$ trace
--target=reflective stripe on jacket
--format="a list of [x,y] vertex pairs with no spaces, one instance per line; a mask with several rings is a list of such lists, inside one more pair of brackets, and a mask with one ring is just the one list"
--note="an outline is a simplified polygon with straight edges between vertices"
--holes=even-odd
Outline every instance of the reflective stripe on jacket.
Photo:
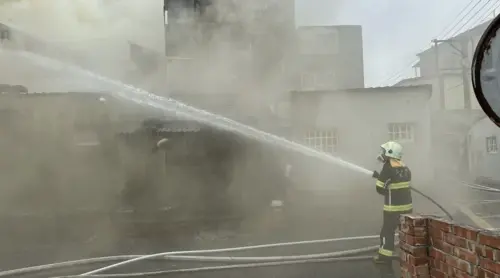
[[411,172],[408,167],[404,165],[401,161],[391,159],[391,160],[385,163],[381,172],[376,182],[376,188],[378,193],[384,196],[384,203],[383,210],[389,212],[394,212],[403,213],[411,211],[413,209],[410,185],[411,181]]

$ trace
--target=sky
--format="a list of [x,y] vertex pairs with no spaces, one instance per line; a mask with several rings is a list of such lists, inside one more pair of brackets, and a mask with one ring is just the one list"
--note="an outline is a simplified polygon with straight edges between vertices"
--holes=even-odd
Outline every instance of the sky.
[[[344,24],[363,25],[363,36],[366,86],[387,85],[396,81],[398,73],[402,71],[406,77],[412,74],[410,63],[416,59],[417,53],[429,47],[432,39],[443,33],[443,29],[454,26],[460,11],[472,0],[301,0],[296,0],[296,24],[301,25],[327,25]],[[126,34],[133,40],[140,41],[153,48],[161,48],[158,38],[162,31],[162,16],[161,12],[162,0],[3,0],[0,6],[0,21],[8,21],[47,36],[61,35],[66,39],[76,40],[84,38],[104,39],[117,34]],[[465,22],[471,19],[465,27],[470,27],[484,20],[488,15],[491,19],[496,1],[486,0],[473,0],[473,2],[481,2],[474,10],[480,12],[474,17],[474,11],[465,18]],[[487,5],[481,10],[482,2]]]
[[[410,64],[417,59],[416,54],[421,51],[431,46],[431,40],[435,38],[444,39],[437,35],[452,34],[465,24],[463,31],[493,16],[493,10],[500,5],[490,0],[360,0],[341,1],[333,0],[297,0],[296,4],[297,12],[297,24],[302,25],[324,25],[347,24],[363,25],[363,36],[366,86],[379,86],[402,70],[408,75],[413,73]],[[481,2],[467,15],[468,10],[475,5],[471,4],[465,12],[459,14],[471,2]],[[459,25],[455,23],[465,16]],[[447,28],[453,32],[442,32]],[[480,11],[475,16],[476,11]]]

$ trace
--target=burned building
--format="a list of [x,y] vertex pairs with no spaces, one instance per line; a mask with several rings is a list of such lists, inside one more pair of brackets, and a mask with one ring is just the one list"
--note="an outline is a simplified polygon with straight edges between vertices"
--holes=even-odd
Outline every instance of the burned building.
[[[2,94],[1,113],[12,116],[2,118],[2,138],[1,151],[5,154],[3,164],[8,165],[2,179],[9,180],[11,185],[2,194],[6,201],[2,203],[4,211],[14,213],[21,211],[34,214],[44,211],[49,214],[70,213],[76,221],[91,212],[100,217],[130,210],[128,217],[147,216],[161,230],[180,222],[196,226],[208,221],[213,225],[231,220],[236,222],[255,217],[267,209],[274,199],[284,199],[278,182],[283,174],[279,151],[254,140],[193,121],[166,116],[161,112],[119,101],[105,94],[79,92],[63,93],[11,93]],[[155,144],[164,137],[168,139],[166,146],[159,149]],[[137,223],[130,226],[135,229],[142,226]]]

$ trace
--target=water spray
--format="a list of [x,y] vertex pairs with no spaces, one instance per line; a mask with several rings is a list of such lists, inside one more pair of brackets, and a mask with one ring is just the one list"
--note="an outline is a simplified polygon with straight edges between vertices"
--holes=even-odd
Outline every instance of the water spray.
[[134,102],[141,105],[158,109],[185,118],[235,133],[277,146],[281,147],[310,156],[322,159],[328,162],[336,164],[367,175],[371,175],[372,171],[328,154],[272,134],[268,133],[219,115],[187,105],[179,101],[169,98],[156,95],[139,88],[103,76],[76,66],[67,64],[54,59],[29,52],[23,51],[16,51],[14,53],[33,62],[45,68],[59,71],[64,70],[80,76],[89,77],[94,80],[98,80],[102,82],[111,95],[121,99]]
[[[41,66],[59,70],[63,68],[78,75],[83,75],[100,81],[107,85],[110,89],[111,94],[119,98],[134,102],[138,104],[155,108],[171,113],[177,114],[192,120],[213,126],[262,141],[310,156],[320,158],[324,160],[356,171],[363,174],[371,176],[374,172],[334,156],[328,154],[272,134],[270,134],[219,115],[214,114],[207,111],[190,106],[173,99],[159,96],[128,84],[102,76],[93,72],[46,57],[23,51],[18,53],[22,56],[36,62]],[[430,201],[440,208],[450,219],[453,219],[450,213],[429,196],[416,189],[411,187],[412,190]],[[129,94],[120,91],[125,89]]]
[[[101,82],[109,93],[117,98],[127,100],[143,106],[154,108],[212,126],[284,148],[309,156],[319,158],[327,162],[336,164],[371,177],[373,172],[362,167],[325,153],[288,140],[282,137],[267,133],[216,114],[190,106],[170,98],[159,96],[119,81],[108,78],[85,69],[27,51],[10,51],[8,52],[30,60],[46,69],[69,72],[80,77],[84,76]],[[168,252],[130,258],[125,261],[79,275],[78,277],[95,275],[100,272],[139,261],[164,257],[164,259],[178,259],[200,261],[218,261],[231,262],[242,261],[259,263],[231,266],[222,266],[211,268],[204,268],[167,271],[157,275],[164,275],[168,273],[191,272],[206,270],[215,270],[231,268],[253,267],[269,265],[303,263],[321,260],[330,261],[346,256],[377,250],[379,245],[364,248],[328,253],[297,256],[263,257],[238,257],[213,257],[209,258],[204,256],[189,257],[185,254],[227,252],[263,248],[252,246],[211,250],[203,250]],[[56,268],[60,266],[50,265],[4,272],[0,272],[0,277],[16,275]],[[106,259],[91,259],[86,261],[71,262],[61,263],[65,266],[70,266],[105,260]],[[430,197],[415,189],[410,188],[414,191],[428,199],[438,206],[451,218],[449,213]],[[145,276],[150,276],[155,274],[142,273],[122,275],[118,277]],[[277,247],[297,244],[299,243],[283,243],[267,245]],[[342,239],[332,239],[328,241],[359,240],[364,238],[344,238]],[[107,257],[110,261],[117,260],[117,257]],[[342,258],[346,260],[360,259],[356,258]],[[369,237],[379,238],[378,235]],[[117,256],[122,260],[123,256]],[[106,275],[105,277],[117,277]]]
[[[274,135],[270,134],[203,110],[188,106],[180,102],[171,99],[158,96],[134,87],[58,61],[27,52],[18,52],[23,57],[28,58],[47,68],[68,69],[74,73],[83,74],[101,81],[110,86],[114,96],[134,102],[138,104],[160,109],[167,112],[179,113],[185,117],[234,132],[293,150],[298,151],[306,155],[318,157],[368,175],[373,173],[369,170],[326,154]],[[276,264],[278,260],[282,263],[298,263],[321,259],[329,259],[377,250],[379,245],[337,252],[296,256],[264,257],[249,257],[245,258],[227,257],[210,257],[200,256],[194,257],[182,256],[175,257],[174,255],[199,253],[205,253],[254,249],[256,247],[247,247],[212,250],[168,252],[137,257],[102,268],[79,275],[79,277],[93,275],[114,268],[139,261],[169,256],[165,258],[201,261],[234,262],[238,261]],[[417,190],[413,188],[411,189],[430,200],[437,205],[451,218],[449,213],[431,198]],[[22,269],[0,273],[0,277],[26,271]],[[219,266],[208,270],[224,269],[232,266]],[[124,88],[133,94],[126,94],[118,90]],[[150,276],[152,273],[141,273],[134,276]],[[274,246],[286,246],[286,244],[277,244]],[[231,267],[251,267],[245,265]],[[255,263],[255,267],[264,265]],[[37,271],[44,267],[36,267]],[[162,276],[168,273],[162,271]],[[347,239],[333,239],[332,241]],[[49,269],[54,268],[50,265]]]

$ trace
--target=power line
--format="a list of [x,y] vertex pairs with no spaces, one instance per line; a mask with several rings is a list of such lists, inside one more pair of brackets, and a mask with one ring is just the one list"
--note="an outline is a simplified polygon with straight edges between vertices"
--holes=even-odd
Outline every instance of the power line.
[[[480,3],[481,5],[482,0],[479,0],[469,9],[467,13],[462,16],[452,27],[449,31],[443,34],[438,35],[437,37],[446,37],[452,33],[455,28],[465,20],[466,20],[467,16],[469,16]],[[490,2],[491,2],[491,0],[487,0],[482,7],[482,8]],[[480,9],[481,11],[481,8]],[[460,31],[460,28],[459,29]]]
[[[459,18],[461,14],[469,8],[475,1],[471,0],[457,15],[451,22],[450,24],[441,31],[437,37],[441,37],[443,34],[448,34],[464,19],[470,14],[472,10],[480,4],[482,0],[478,1],[469,9],[467,13],[463,16],[453,25],[453,24],[457,18]],[[388,83],[393,80],[399,78],[404,72],[410,68],[416,63],[420,60],[417,58],[412,61],[412,62],[408,64],[403,68],[392,74],[389,77],[379,84],[383,85]],[[489,0],[485,3],[488,3],[492,0]],[[450,28],[451,25],[451,30]],[[449,32],[444,32],[447,31]]]
[[395,79],[399,78],[404,72],[410,68],[420,60],[417,58],[418,59],[414,60],[395,73],[391,74],[389,78],[385,79],[383,82],[379,83],[382,87],[383,86],[386,84],[388,84]]
[[[482,11],[483,11],[492,0],[487,0],[479,9],[454,32],[450,37],[453,37],[460,33],[461,30]],[[449,35],[453,30],[456,27],[482,2],[478,0],[475,5],[470,8],[466,14],[462,16],[458,22],[450,28],[445,28],[445,30],[449,30],[445,36]],[[496,0],[486,11],[473,23],[473,27],[478,21],[482,21],[491,12],[491,8],[496,11],[496,8],[500,7],[500,1]],[[398,78],[409,68],[419,61],[418,57],[416,60],[407,66],[382,83],[384,84],[388,83],[388,82]],[[471,1],[460,11],[456,18],[474,2]],[[445,31],[441,32],[442,33]]]
[[500,1],[496,1],[497,4],[495,5],[484,13],[483,12],[482,16],[478,17],[476,21],[474,21],[471,25],[472,27],[470,28],[473,28],[483,23],[485,19],[487,19],[489,15],[490,14],[500,7]]
[[[453,25],[456,19],[458,19],[461,14],[467,10],[475,1],[476,0],[471,0],[466,6],[462,8],[462,9],[450,23],[450,24],[441,31],[437,37],[441,37],[452,30],[457,25],[460,20],[454,25]],[[477,6],[478,5],[480,1],[478,1],[475,6]],[[470,8],[473,9],[474,7]],[[450,28],[451,26],[451,30]]]
[[[464,27],[476,17],[480,12],[486,8],[486,6],[493,0],[489,0],[483,4],[480,9],[475,12],[469,19],[462,24],[460,28],[456,30],[457,31],[450,36],[453,37],[460,33]],[[499,2],[500,1],[496,1],[493,5],[496,5],[494,4]],[[486,11],[489,12],[489,10]]]

